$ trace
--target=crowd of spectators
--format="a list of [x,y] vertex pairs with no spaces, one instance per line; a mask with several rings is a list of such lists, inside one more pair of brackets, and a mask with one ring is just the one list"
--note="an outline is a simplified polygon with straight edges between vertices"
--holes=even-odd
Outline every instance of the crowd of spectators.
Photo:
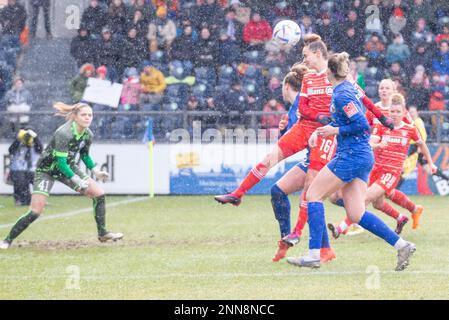
[[16,74],[18,58],[22,51],[24,32],[26,28],[27,13],[24,6],[18,0],[7,0],[6,5],[0,9],[0,111],[6,110],[12,115],[6,119],[0,119],[1,131],[6,135],[10,134],[17,131],[18,127],[27,125],[29,118],[28,116],[15,116],[14,113],[27,112],[31,110],[31,97],[30,93],[24,86],[25,82],[24,79]]
[[[248,119],[243,116],[244,111],[282,111],[289,107],[282,101],[281,91],[282,79],[287,67],[301,58],[301,45],[286,50],[271,39],[272,29],[278,20],[289,19],[297,21],[304,34],[319,33],[333,52],[347,51],[352,58],[351,69],[354,76],[370,97],[377,100],[377,83],[384,78],[392,78],[409,103],[417,106],[419,110],[446,109],[446,104],[436,103],[449,99],[449,5],[447,1],[425,0],[285,1],[203,0],[192,1],[134,0],[114,0],[110,1],[90,0],[89,7],[84,11],[78,37],[73,39],[71,52],[80,67],[90,64],[92,70],[103,65],[107,70],[107,79],[123,83],[128,89],[123,91],[121,110],[172,110],[221,111],[225,116],[202,117],[203,126],[236,126],[248,124]],[[276,127],[280,116],[267,115],[258,119],[259,123],[266,128]],[[376,10],[365,12],[370,5],[378,6]],[[183,124],[172,119],[170,125],[175,126]],[[171,126],[163,122],[157,122],[169,130]],[[129,90],[130,76],[134,85],[133,90]],[[229,111],[237,111],[229,116]]]
[[[118,111],[133,111],[220,111],[224,116],[201,117],[204,126],[247,126],[250,120],[242,114],[247,111],[282,111],[289,107],[282,101],[281,89],[283,77],[289,66],[301,58],[301,44],[293,48],[283,48],[271,39],[272,28],[279,20],[292,19],[300,25],[303,34],[319,33],[333,52],[347,51],[351,57],[351,72],[370,97],[377,100],[377,83],[383,78],[393,78],[399,91],[405,95],[409,105],[415,105],[420,110],[446,110],[449,97],[449,2],[445,0],[364,0],[343,1],[249,0],[88,0],[88,6],[83,12],[77,36],[72,39],[70,54],[75,58],[80,72],[75,75],[70,87],[74,102],[81,100],[89,77],[95,77],[121,83],[124,87]],[[12,87],[12,78],[5,73],[13,74],[19,39],[26,20],[26,12],[16,0],[8,0],[8,6],[0,11],[2,45],[0,49],[0,96]],[[164,131],[183,125],[182,117],[162,117],[156,124]],[[273,128],[280,117],[268,114],[257,120],[264,127]],[[126,120],[117,126],[123,129],[111,128],[111,121],[104,121],[109,127],[104,134],[122,130],[124,137],[128,137]],[[109,110],[104,106],[94,106],[100,110]],[[52,37],[48,29],[47,36]],[[195,115],[190,120],[200,117]]]

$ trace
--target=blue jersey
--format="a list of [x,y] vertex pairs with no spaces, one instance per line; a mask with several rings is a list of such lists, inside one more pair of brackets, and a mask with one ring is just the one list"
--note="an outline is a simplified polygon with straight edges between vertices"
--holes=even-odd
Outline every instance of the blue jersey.
[[295,99],[295,100],[289,109],[288,114],[288,124],[286,128],[280,132],[282,136],[284,134],[298,121],[297,112],[299,104],[300,95],[298,94]]
[[358,92],[349,81],[345,81],[335,87],[333,91],[330,110],[333,118],[332,126],[339,127],[339,134],[337,137],[337,152],[349,152],[354,153],[367,151],[371,152],[371,148],[369,144],[370,135],[369,131],[370,127],[364,113],[364,107],[359,99]]

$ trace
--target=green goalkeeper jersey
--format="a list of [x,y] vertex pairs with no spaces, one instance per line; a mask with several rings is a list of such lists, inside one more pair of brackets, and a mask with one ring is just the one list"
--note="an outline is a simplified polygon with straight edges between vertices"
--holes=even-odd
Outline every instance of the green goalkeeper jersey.
[[76,168],[76,165],[79,160],[79,157],[83,157],[84,155],[88,155],[90,146],[92,142],[93,134],[91,130],[87,128],[82,134],[79,134],[76,129],[76,123],[72,121],[68,121],[57,129],[48,145],[45,149],[38,161],[36,171],[47,173],[55,177],[59,177],[63,174],[58,168],[57,157],[66,157],[68,166],[71,168]]

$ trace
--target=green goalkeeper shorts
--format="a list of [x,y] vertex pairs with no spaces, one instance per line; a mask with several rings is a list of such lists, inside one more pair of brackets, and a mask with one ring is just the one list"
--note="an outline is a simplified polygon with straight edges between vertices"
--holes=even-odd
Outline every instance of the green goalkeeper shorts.
[[[46,172],[40,171],[37,170],[35,174],[33,188],[33,194],[40,194],[44,195],[49,196],[50,193],[55,181],[58,181],[64,184],[73,190],[79,192],[80,187],[73,182],[73,181],[66,177],[61,174],[56,176],[50,174]],[[77,168],[72,168],[76,175],[80,176],[81,179],[85,180],[89,178],[88,175]]]

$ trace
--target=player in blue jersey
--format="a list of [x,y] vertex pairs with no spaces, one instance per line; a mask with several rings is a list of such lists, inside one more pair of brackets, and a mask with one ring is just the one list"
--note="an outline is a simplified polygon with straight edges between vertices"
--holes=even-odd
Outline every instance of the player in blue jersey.
[[318,174],[309,188],[306,199],[308,203],[309,242],[309,254],[298,258],[288,258],[286,262],[301,267],[320,268],[320,253],[325,225],[324,199],[341,188],[346,211],[349,218],[367,230],[383,239],[398,251],[396,271],[404,270],[408,266],[410,258],[416,249],[414,244],[402,239],[379,218],[365,209],[365,201],[367,186],[367,180],[374,163],[374,156],[369,142],[370,136],[368,123],[360,100],[354,87],[347,79],[349,71],[349,55],[345,52],[332,55],[328,62],[327,76],[333,87],[333,92],[330,110],[333,120],[330,125],[317,128],[310,138],[309,145],[313,147],[319,137],[337,136],[337,150],[333,159]]

